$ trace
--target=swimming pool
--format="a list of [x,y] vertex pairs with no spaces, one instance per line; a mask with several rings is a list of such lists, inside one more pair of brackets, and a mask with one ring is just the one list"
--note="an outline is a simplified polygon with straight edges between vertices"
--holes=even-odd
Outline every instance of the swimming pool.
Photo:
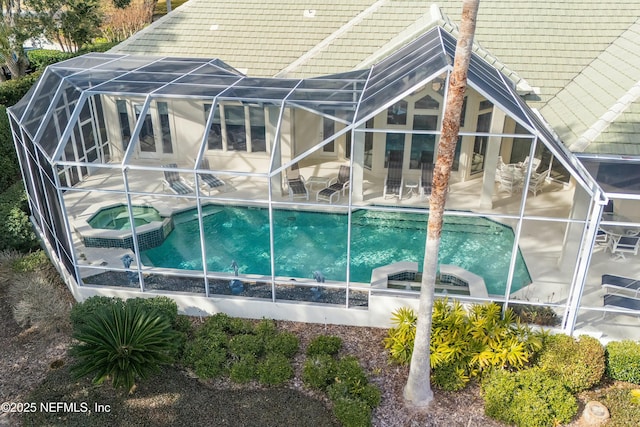
[[[327,280],[346,281],[347,265],[347,214],[285,210],[274,210],[275,276],[312,279],[314,271],[321,271]],[[352,214],[352,236],[350,271],[350,281],[369,283],[374,268],[400,261],[413,261],[421,265],[424,255],[427,216],[422,214],[359,210]],[[238,207],[223,207],[210,205],[203,207],[203,222],[206,239],[207,266],[209,271],[230,272],[233,259],[237,263],[241,274],[271,275],[268,210],[264,208]],[[485,218],[449,216],[445,220],[442,233],[439,264],[453,264],[483,277],[490,294],[504,294],[514,238],[512,228]],[[161,246],[142,252],[144,264],[159,267],[194,270],[203,270],[196,209],[173,216],[174,228]],[[532,281],[519,251],[511,291],[518,290]]]

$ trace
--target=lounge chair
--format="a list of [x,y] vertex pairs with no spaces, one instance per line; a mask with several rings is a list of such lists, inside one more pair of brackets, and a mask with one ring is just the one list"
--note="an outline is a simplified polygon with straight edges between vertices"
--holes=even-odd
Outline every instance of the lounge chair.
[[173,163],[162,166],[168,170],[164,170],[163,188],[168,187],[174,194],[181,195],[187,195],[194,194],[193,188],[182,178],[178,172],[172,169],[177,169],[177,164]]
[[335,199],[339,201],[340,193],[345,194],[349,187],[350,183],[350,166],[342,165],[339,170],[338,176],[331,179],[326,187],[318,192],[316,196],[316,201],[324,200],[333,203]]
[[630,253],[634,255],[637,255],[640,248],[640,236],[634,235],[636,236],[626,236],[614,235],[612,234],[609,239],[608,246],[607,246],[613,255],[616,255],[620,258],[625,259],[625,253]]
[[[226,182],[214,175],[206,173],[198,174],[199,178],[200,187],[208,192],[209,196],[211,194],[211,190],[221,191],[227,188]],[[210,169],[209,163],[207,158],[202,158],[201,165],[203,169]]]
[[640,280],[613,275],[608,274],[604,274],[601,278],[601,285],[605,292],[610,293],[616,293],[620,292],[625,293],[631,293],[636,297],[640,296]]
[[389,162],[387,176],[384,183],[383,196],[385,199],[388,196],[398,196],[399,199],[402,199],[402,192],[404,184],[402,173],[402,163],[398,162]]
[[422,163],[421,169],[421,173],[419,185],[419,193],[422,199],[428,198],[430,195],[432,190],[433,172],[433,163]]
[[608,307],[606,306],[618,308],[637,311],[640,315],[640,299],[618,295],[606,294],[603,299],[604,299],[603,306]]
[[297,162],[291,166],[291,167],[286,173],[286,187],[287,187],[290,200],[293,200],[297,198],[302,198],[309,201],[309,195],[304,178],[299,172],[299,168]]

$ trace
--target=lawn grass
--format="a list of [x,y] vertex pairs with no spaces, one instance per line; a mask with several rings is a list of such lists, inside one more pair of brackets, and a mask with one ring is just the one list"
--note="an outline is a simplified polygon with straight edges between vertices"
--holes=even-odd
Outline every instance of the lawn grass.
[[[69,375],[68,366],[52,371],[41,385],[29,395],[26,401],[35,402],[38,408],[36,412],[23,414],[24,426],[73,426],[104,425],[129,427],[135,425],[172,426],[204,426],[231,427],[246,426],[250,427],[289,426],[340,426],[338,422],[322,402],[308,397],[297,391],[285,388],[251,389],[237,389],[231,390],[208,387],[202,382],[189,376],[183,371],[173,367],[167,367],[159,374],[141,383],[131,396],[122,391],[115,391],[110,384],[95,385],[86,379],[76,381]],[[76,403],[78,408],[84,403],[92,412],[78,412],[64,411],[49,413],[40,410],[40,402],[55,402]],[[109,412],[95,413],[95,404],[109,406]]]

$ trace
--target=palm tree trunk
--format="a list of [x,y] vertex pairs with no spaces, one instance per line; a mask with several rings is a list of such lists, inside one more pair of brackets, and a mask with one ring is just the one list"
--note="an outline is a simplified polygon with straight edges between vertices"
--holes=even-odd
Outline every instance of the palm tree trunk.
[[415,340],[407,383],[404,389],[404,399],[410,406],[426,408],[433,399],[433,394],[430,384],[430,340],[436,276],[445,202],[459,132],[462,107],[467,83],[467,74],[472,50],[479,0],[463,0],[462,16],[453,69],[450,79],[441,136],[434,171],[425,249],[417,325]]

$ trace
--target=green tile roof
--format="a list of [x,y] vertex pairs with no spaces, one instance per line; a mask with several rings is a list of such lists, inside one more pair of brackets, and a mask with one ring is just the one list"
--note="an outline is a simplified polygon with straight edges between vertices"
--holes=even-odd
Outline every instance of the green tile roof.
[[554,127],[559,136],[571,150],[583,152],[634,155],[640,155],[640,134],[630,132],[640,120],[637,104],[640,97],[640,56],[638,52],[640,44],[640,18],[633,24],[550,100],[541,108],[541,113]]
[[[330,0],[314,2],[295,0],[190,0],[150,26],[114,48],[114,52],[147,55],[217,57],[251,76],[275,76],[308,77],[350,70],[379,59],[390,50],[414,39],[435,24],[447,27],[447,20],[459,22],[462,2],[458,0],[443,0],[436,2],[442,14],[434,13],[432,3],[414,0]],[[481,0],[475,38],[489,60],[516,82],[520,82],[519,93],[530,87],[525,99],[533,107],[538,108],[567,145],[572,145],[601,120],[601,116],[633,85],[631,75],[638,76],[637,22],[640,15],[640,0],[539,0],[535,2],[516,0]],[[455,32],[454,24],[447,30]]]

